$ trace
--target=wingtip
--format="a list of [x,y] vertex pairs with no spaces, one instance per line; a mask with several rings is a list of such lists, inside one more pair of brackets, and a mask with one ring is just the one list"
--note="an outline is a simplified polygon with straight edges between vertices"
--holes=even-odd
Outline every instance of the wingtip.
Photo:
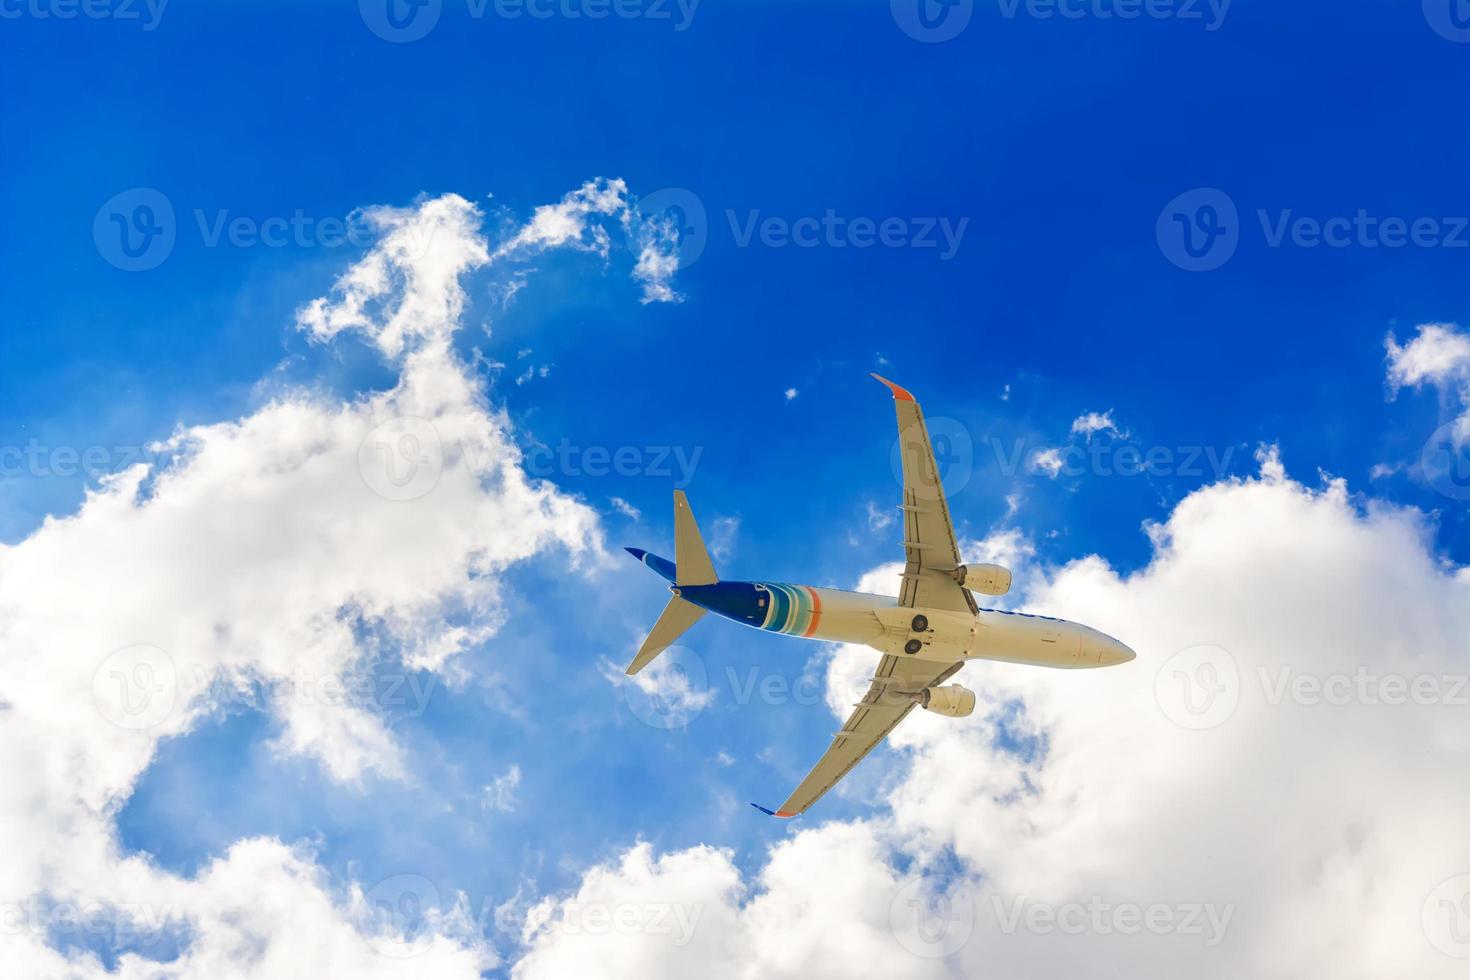
[[881,376],[874,372],[871,376],[890,389],[895,399],[914,402],[915,398],[908,390]]
[[785,819],[788,819],[796,815],[785,811],[774,811],[753,802],[749,805],[751,805],[762,812],[769,816]]

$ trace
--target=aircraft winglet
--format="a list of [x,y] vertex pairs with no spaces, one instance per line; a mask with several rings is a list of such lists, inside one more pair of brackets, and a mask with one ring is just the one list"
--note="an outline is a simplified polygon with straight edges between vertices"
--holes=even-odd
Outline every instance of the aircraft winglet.
[[911,393],[902,387],[875,373],[871,373],[871,376],[889,388],[892,392],[895,400],[914,402],[915,398]]
[[752,802],[751,805],[762,812],[770,816],[786,819],[793,817],[795,814],[783,811],[774,811],[758,804]]

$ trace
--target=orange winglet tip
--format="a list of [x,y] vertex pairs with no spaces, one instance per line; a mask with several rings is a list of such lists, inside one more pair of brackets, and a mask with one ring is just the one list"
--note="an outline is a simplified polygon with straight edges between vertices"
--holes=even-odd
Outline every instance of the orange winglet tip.
[[768,815],[785,819],[797,816],[793,813],[784,811],[774,811],[752,802],[751,805],[762,812]]
[[879,381],[890,389],[895,399],[905,401],[914,402],[915,398],[910,392],[902,387],[875,373],[871,373],[872,377]]

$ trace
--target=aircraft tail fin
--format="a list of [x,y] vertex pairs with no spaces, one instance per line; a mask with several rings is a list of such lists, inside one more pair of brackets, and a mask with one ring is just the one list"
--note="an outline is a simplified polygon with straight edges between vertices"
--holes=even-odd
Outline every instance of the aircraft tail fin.
[[676,640],[705,614],[704,609],[677,596],[673,596],[625,672],[630,676],[638,673]]
[[689,503],[683,491],[675,490],[674,494],[676,545],[676,585],[702,585],[715,584],[718,579]]

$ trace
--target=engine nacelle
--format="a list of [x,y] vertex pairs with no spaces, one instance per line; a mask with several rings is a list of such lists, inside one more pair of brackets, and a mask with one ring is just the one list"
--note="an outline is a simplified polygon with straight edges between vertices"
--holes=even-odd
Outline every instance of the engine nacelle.
[[976,704],[976,694],[961,685],[947,685],[947,686],[927,688],[920,692],[917,699],[918,704],[927,710],[949,717],[960,718],[968,716],[973,712]]
[[958,583],[967,589],[988,595],[999,596],[1007,593],[1012,583],[1012,574],[1010,570],[1001,565],[989,563],[960,566],[952,573]]

